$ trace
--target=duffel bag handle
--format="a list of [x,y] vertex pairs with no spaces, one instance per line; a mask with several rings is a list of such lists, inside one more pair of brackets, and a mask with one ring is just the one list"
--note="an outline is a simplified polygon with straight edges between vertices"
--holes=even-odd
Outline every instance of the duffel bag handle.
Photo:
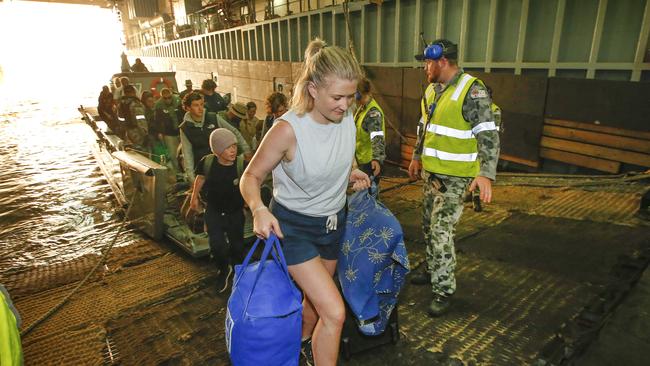
[[[243,313],[246,312],[252,296],[254,292],[260,276],[266,265],[267,259],[270,253],[274,260],[282,269],[285,274],[287,281],[291,282],[291,278],[289,274],[285,258],[283,254],[279,240],[275,234],[273,232],[265,241],[265,246],[260,261],[260,267],[257,272],[255,280],[244,306]],[[235,288],[246,273],[245,269],[249,264],[253,254],[255,251],[259,243],[262,239],[259,237],[247,255],[242,265],[241,275],[233,286]],[[279,255],[279,259],[276,255],[276,250]],[[275,248],[275,251],[271,250]]]

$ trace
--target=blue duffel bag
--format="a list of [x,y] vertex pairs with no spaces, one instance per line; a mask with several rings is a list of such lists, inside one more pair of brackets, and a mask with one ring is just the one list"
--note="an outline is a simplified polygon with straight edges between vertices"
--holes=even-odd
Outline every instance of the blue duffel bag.
[[249,263],[261,239],[257,240],[241,265],[235,266],[235,276],[232,292],[228,301],[225,327],[227,348],[232,362],[234,366],[253,365],[285,365],[289,366],[298,365],[301,342],[302,316],[302,294],[291,280],[278,238],[273,234],[266,241],[260,262]]

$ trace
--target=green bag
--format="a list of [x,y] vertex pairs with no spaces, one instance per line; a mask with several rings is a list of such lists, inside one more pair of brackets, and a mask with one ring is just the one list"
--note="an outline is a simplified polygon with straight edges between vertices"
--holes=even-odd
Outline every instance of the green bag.
[[[170,155],[169,157],[169,152],[166,145],[161,141],[155,141],[152,147],[152,160],[159,164],[164,164],[163,161],[165,162],[169,161]],[[164,161],[163,159],[164,156]]]

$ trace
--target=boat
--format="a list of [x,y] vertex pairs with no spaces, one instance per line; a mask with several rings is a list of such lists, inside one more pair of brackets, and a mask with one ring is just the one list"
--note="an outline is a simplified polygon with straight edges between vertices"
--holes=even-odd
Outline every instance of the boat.
[[[207,233],[203,229],[203,224],[198,227],[190,227],[182,217],[180,208],[187,195],[189,184],[182,182],[176,182],[176,176],[173,170],[168,167],[163,157],[154,156],[150,153],[133,148],[112,131],[99,115],[97,108],[81,106],[78,108],[84,122],[88,125],[96,137],[96,141],[93,145],[93,154],[102,173],[108,182],[119,205],[127,214],[127,218],[133,226],[155,240],[167,238],[194,257],[202,257],[209,254],[209,245]],[[156,94],[164,86],[177,90],[174,72],[148,72],[144,73],[116,73],[112,78],[126,76],[140,93],[147,88]]]

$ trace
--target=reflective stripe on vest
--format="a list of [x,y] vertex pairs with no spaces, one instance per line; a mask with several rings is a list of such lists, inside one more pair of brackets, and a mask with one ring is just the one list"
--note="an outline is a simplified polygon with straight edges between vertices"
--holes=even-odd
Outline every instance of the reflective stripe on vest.
[[[494,122],[481,123],[473,129],[470,124],[464,118],[462,112],[462,105],[471,86],[477,79],[468,74],[462,74],[455,85],[449,85],[438,98],[437,103],[425,132],[422,159],[424,169],[430,172],[435,173],[463,177],[475,177],[479,171],[479,164],[477,160],[478,152],[475,134],[485,130],[494,129]],[[435,100],[435,96],[429,98],[427,107]]]
[[[385,136],[385,129],[384,112],[378,104],[373,98],[366,106],[355,115],[355,121],[357,129],[356,138],[356,147],[355,154],[358,164],[366,164],[371,162],[372,158],[372,145],[371,140],[377,136]],[[382,131],[376,131],[369,133],[363,129],[362,125],[366,115],[374,106],[381,114],[382,120]]]

